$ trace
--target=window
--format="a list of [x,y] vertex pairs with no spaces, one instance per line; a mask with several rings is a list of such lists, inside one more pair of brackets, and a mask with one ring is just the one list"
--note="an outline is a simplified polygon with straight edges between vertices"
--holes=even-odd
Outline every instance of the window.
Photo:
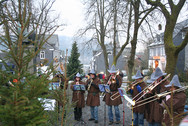
[[161,53],[162,57],[163,56],[165,55],[165,51],[164,47],[161,47],[162,52]]
[[153,55],[152,54],[153,52],[151,48],[150,51],[150,55],[152,58]]
[[156,48],[154,48],[153,51],[153,56],[156,56]]
[[45,51],[40,51],[40,59],[45,59]]
[[182,39],[186,38],[185,37],[185,32],[182,32]]
[[157,56],[160,56],[161,54],[160,49],[162,48],[158,47],[157,50]]

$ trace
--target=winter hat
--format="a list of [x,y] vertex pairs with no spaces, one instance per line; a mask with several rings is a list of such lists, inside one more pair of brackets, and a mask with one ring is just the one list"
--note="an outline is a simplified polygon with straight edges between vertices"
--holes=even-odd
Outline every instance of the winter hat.
[[179,79],[177,75],[174,75],[171,81],[168,85],[165,85],[165,87],[171,87],[172,85],[173,83],[175,87],[177,87],[181,88],[182,87],[179,81]]
[[79,71],[76,75],[76,77],[80,77],[79,78],[82,76],[79,74]]
[[164,76],[168,73],[163,73],[159,67],[158,66],[155,70],[154,78],[152,79],[157,80],[159,77]]
[[136,74],[137,75],[132,76],[132,79],[136,79],[143,78],[143,77],[140,70],[138,70]]
[[92,74],[96,75],[95,71],[93,70],[95,69],[91,69],[90,73],[88,75]]
[[154,78],[155,73],[154,71],[151,75],[149,80],[147,80],[147,83],[153,83],[155,81]]

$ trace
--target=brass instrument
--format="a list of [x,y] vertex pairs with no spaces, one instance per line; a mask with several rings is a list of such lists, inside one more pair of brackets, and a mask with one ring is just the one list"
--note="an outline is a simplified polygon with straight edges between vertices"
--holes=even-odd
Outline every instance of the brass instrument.
[[130,89],[134,89],[134,85],[135,86],[138,84],[143,82],[148,79],[148,76],[145,76],[143,79],[137,82],[135,81],[130,84],[131,85],[130,88],[127,89],[128,92]]
[[124,81],[121,83],[132,83],[134,82],[128,81]]
[[[133,107],[134,108],[147,104],[156,100],[160,98],[170,94],[173,93],[183,91],[187,89],[188,87],[188,86],[184,86],[184,87],[171,91],[166,91],[159,94],[157,94],[153,96],[147,98],[143,100],[136,102],[136,104],[139,104]],[[128,107],[130,107],[129,105]],[[150,101],[147,101],[148,100]]]
[[[113,100],[114,100],[121,96],[119,93],[120,92],[117,92],[111,96],[110,99]],[[125,89],[128,87],[126,86],[120,86]]]
[[[111,79],[112,77],[111,75],[110,78],[108,80],[107,84],[108,84],[110,80],[112,83],[116,83],[116,76],[119,75],[119,69],[114,78],[115,79]],[[115,95],[119,93],[120,92],[117,92],[114,94],[110,97],[111,100],[114,98],[112,98],[111,97],[113,97],[113,95]],[[106,89],[105,89],[107,93],[110,93],[110,91]],[[104,92],[105,93],[104,91],[101,95],[102,96],[104,96]],[[118,98],[120,96],[119,94]]]
[[120,96],[119,92],[117,92],[111,96],[110,99],[113,100],[114,100],[120,97],[121,95]]
[[100,96],[103,97],[107,91],[108,94],[109,92],[110,94],[110,90],[106,88],[105,87],[105,92],[102,92]]
[[134,97],[133,99],[134,99],[142,93],[144,92],[146,92],[135,101],[138,101],[139,100],[147,94],[148,94],[148,92],[152,91],[152,90],[164,81],[168,79],[170,76],[170,74],[168,74],[165,78],[156,84],[155,85],[153,84],[157,81],[155,81],[148,86]]
[[89,82],[87,90],[89,91],[91,87],[91,85],[93,81],[93,79],[90,79],[90,84]]

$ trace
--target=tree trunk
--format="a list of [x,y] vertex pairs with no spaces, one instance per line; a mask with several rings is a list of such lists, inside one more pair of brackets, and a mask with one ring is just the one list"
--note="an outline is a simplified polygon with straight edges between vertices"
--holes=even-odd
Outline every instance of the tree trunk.
[[139,26],[140,26],[139,23],[139,2],[141,1],[137,1],[133,4],[136,4],[133,6],[134,10],[134,31],[133,38],[131,42],[131,52],[130,57],[128,61],[128,72],[129,70],[128,76],[128,80],[131,80],[132,79],[132,75],[134,64],[135,55],[136,49],[137,41]]
[[129,70],[128,76],[128,80],[131,80],[132,78],[133,69],[134,65],[135,54],[136,50],[137,39],[137,35],[136,35],[131,42],[131,53],[130,57],[128,61],[128,72]]
[[172,75],[171,76],[170,78],[172,78],[175,73],[176,66],[178,57],[178,54],[176,50],[177,50],[176,47],[175,45],[174,47],[173,38],[173,30],[175,26],[175,24],[171,19],[171,23],[168,19],[166,22],[169,25],[166,25],[164,35],[164,42],[166,57],[166,67],[165,72]]
[[167,63],[166,61],[167,65],[166,63],[166,68],[165,72],[172,75],[171,76],[170,78],[172,79],[172,78],[175,73],[176,66],[178,57],[178,53],[176,53],[175,49],[171,49],[170,53],[168,50],[166,53],[167,58],[166,59]]
[[175,5],[173,1],[168,1],[168,3],[170,6],[171,7],[167,9],[163,4],[159,1],[146,0],[147,3],[151,5],[156,6],[160,8],[162,13],[164,14],[166,21],[166,23],[164,35],[164,44],[165,48],[166,58],[167,63],[165,72],[169,74],[171,74],[171,79],[175,73],[177,60],[178,59],[178,55],[181,50],[186,46],[188,38],[188,34],[186,35],[184,40],[183,41],[179,46],[175,46],[173,42],[173,34],[175,26],[176,25],[179,14],[186,1],[187,0],[181,0],[177,3]]
[[106,48],[107,47],[103,44],[101,44],[101,47],[103,51],[104,60],[105,66],[105,71],[107,75],[108,73],[109,65],[108,60],[108,56]]

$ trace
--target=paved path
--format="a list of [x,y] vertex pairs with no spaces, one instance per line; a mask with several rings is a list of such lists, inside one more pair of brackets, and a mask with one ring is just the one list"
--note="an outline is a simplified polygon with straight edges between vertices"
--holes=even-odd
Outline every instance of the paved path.
[[[99,120],[98,120],[99,122],[97,124],[92,121],[88,121],[88,120],[90,117],[90,107],[88,106],[84,107],[82,111],[83,111],[83,119],[85,123],[76,121],[74,121],[73,114],[72,119],[71,125],[75,126],[108,126],[109,121],[108,118],[108,110],[106,105],[106,115],[104,114],[105,112],[105,105],[103,101],[102,102],[103,97],[100,97],[100,105],[98,109]],[[122,103],[119,107],[121,116],[121,123],[119,124],[114,124],[110,126],[123,126],[123,110],[124,110],[125,113],[125,118],[124,116],[125,122],[125,126],[131,126],[129,125],[133,122],[131,121],[132,119],[132,113],[130,108],[128,107],[127,106],[127,101],[124,100],[124,109],[123,108],[123,104]],[[106,116],[106,125],[105,125],[105,121],[104,116]],[[145,126],[146,126],[147,122],[145,120]],[[114,113],[114,107],[113,109],[113,115]],[[114,116],[114,120],[115,122],[115,118]],[[87,96],[86,93],[85,96]]]

